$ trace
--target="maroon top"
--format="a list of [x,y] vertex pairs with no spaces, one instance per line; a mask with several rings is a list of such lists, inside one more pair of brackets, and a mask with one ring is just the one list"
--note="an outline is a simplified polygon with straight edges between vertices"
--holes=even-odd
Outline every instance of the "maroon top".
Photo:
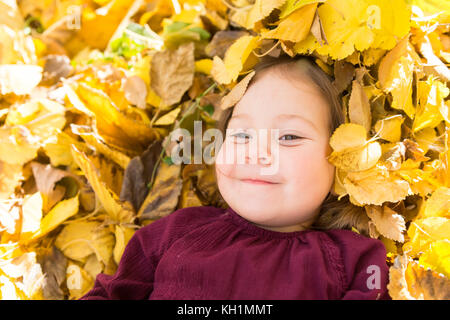
[[200,206],[180,209],[136,231],[126,247],[115,275],[98,274],[93,288],[80,299],[134,299],[183,300],[187,299],[204,300],[251,300],[334,299],[390,299],[387,291],[388,275],[385,247],[380,240],[368,238],[348,230],[277,232],[259,227],[240,216],[233,209],[222,209],[209,206]]

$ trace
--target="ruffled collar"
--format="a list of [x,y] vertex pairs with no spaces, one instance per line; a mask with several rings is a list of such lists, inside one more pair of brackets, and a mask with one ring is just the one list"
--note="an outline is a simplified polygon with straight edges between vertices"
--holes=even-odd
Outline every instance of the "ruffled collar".
[[241,216],[229,206],[225,211],[225,217],[226,217],[237,226],[241,227],[243,229],[247,232],[254,235],[269,239],[278,238],[278,239],[287,238],[303,238],[307,233],[314,232],[318,232],[315,230],[306,230],[287,232],[282,232],[270,230],[260,227],[249,221]]

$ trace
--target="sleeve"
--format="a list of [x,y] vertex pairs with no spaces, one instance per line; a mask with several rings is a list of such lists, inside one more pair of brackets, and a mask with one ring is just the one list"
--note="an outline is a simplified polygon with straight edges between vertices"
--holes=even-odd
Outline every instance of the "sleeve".
[[156,246],[153,248],[149,248],[149,252],[154,254],[147,256],[143,248],[140,229],[130,239],[125,249],[116,272],[114,275],[108,275],[101,273],[97,275],[93,288],[78,300],[113,300],[122,299],[126,300],[143,299],[147,299],[153,288],[153,278],[156,265],[158,261],[156,242],[151,242]]
[[339,236],[335,236],[334,242],[336,243],[340,252],[340,256],[343,287],[343,294],[340,300],[389,300],[391,299],[388,293],[387,285],[389,280],[389,268],[386,261],[386,250],[384,244],[379,240],[366,237],[347,230],[341,230],[342,232]]

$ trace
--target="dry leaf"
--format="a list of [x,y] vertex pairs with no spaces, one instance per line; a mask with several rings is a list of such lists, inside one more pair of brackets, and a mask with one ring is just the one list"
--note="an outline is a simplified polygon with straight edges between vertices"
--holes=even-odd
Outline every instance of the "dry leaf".
[[227,95],[222,98],[220,107],[224,110],[235,105],[242,97],[244,94],[250,81],[253,77],[255,75],[255,71],[252,71],[247,75],[240,81],[233,88]]
[[162,98],[164,105],[169,106],[179,102],[184,94],[193,83],[194,72],[195,68],[194,57],[194,44],[191,42],[179,46],[176,50],[169,50],[156,53],[151,60],[151,86],[158,96]]
[[366,212],[375,225],[377,230],[384,236],[390,239],[400,242],[404,242],[404,237],[403,232],[406,231],[405,222],[404,218],[400,215],[390,208],[386,206],[378,207],[380,206],[365,206]]

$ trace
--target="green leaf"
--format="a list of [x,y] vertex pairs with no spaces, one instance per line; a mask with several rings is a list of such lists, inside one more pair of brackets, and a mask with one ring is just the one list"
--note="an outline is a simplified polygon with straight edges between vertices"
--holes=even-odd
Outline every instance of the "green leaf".
[[170,165],[174,164],[170,156],[166,156],[163,158],[163,162],[169,165]]
[[188,31],[195,32],[199,34],[201,40],[206,40],[206,41],[210,39],[211,35],[209,32],[199,27],[191,27],[193,28],[189,28]]
[[201,108],[211,116],[213,115],[214,111],[214,106],[211,104],[209,104],[202,107],[204,108]]
[[172,33],[177,32],[181,30],[187,26],[191,24],[189,23],[188,23],[180,21],[176,21],[171,24],[167,26],[164,27],[164,33]]

